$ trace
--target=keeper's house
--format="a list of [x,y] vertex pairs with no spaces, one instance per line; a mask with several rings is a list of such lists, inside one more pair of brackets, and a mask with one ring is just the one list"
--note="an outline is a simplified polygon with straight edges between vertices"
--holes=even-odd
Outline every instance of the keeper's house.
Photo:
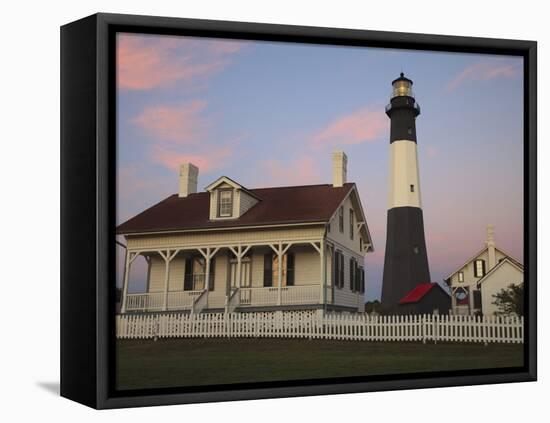
[[[342,152],[334,152],[333,157],[333,184],[248,189],[224,175],[207,186],[205,192],[197,192],[198,168],[189,163],[181,166],[179,193],[169,197],[120,225],[116,231],[126,239],[126,260],[120,313],[164,311],[221,312],[299,309],[320,309],[336,311],[363,311],[365,283],[364,255],[374,250],[356,185],[346,181],[347,156]],[[129,293],[129,271],[137,256],[143,256],[148,264],[146,293]]]

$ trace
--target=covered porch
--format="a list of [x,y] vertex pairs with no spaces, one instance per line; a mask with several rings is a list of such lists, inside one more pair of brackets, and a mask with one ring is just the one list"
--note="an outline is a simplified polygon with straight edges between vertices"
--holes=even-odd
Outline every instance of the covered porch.
[[[314,306],[332,302],[333,296],[327,280],[331,265],[331,247],[322,240],[313,241],[307,240],[226,245],[205,245],[150,249],[126,249],[120,313],[137,312],[182,311],[197,313],[204,311],[220,311],[231,312],[263,307]],[[129,293],[130,273],[133,264],[138,257],[143,257],[147,263],[147,287],[145,292]]]

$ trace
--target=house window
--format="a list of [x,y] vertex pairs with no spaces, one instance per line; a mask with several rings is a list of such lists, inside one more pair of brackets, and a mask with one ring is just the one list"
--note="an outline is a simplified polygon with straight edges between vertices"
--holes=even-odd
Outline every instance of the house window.
[[410,186],[410,192],[413,193],[414,193],[414,186],[412,183]]
[[485,274],[485,261],[481,259],[477,259],[479,260],[475,260],[474,265],[474,276],[477,277],[483,277]]
[[344,231],[344,214],[343,207],[342,205],[339,209],[339,229],[340,233],[343,233]]
[[231,217],[233,210],[233,190],[220,190],[218,193],[218,217]]
[[464,273],[461,271],[459,271],[458,274],[458,282],[464,282]]
[[[279,256],[275,254],[267,254],[264,260],[264,286],[278,286],[279,276]],[[294,253],[287,253],[282,256],[281,279],[281,286],[294,286],[295,264],[295,258]]]
[[354,213],[353,209],[350,209],[349,212],[349,222],[350,228],[349,226],[350,232],[350,239],[353,240],[354,238]]
[[[205,282],[206,278],[206,260],[202,257],[194,257],[186,260],[185,266],[184,285],[184,290],[202,290],[206,288]],[[214,258],[210,260],[210,268],[208,286],[208,290],[214,290],[215,270],[215,260]]]
[[330,221],[327,225],[327,233],[330,233],[331,229],[331,225]]

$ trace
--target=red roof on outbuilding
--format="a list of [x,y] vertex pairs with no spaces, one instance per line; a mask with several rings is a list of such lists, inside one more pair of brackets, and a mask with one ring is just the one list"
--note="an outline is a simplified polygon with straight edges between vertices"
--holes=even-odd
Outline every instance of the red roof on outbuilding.
[[419,284],[412,290],[405,295],[399,302],[399,304],[415,303],[419,301],[433,288],[438,284],[434,283],[427,282],[429,283],[423,283]]

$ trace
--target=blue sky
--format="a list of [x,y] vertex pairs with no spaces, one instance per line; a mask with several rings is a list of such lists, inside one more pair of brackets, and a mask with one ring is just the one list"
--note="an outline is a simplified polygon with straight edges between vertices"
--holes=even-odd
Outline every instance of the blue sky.
[[[117,219],[120,223],[178,190],[178,164],[189,160],[200,166],[199,190],[223,174],[248,187],[331,183],[331,152],[339,148],[348,154],[348,180],[357,183],[376,251],[367,256],[367,299],[379,298],[382,274],[386,223],[389,139],[389,120],[383,112],[391,91],[391,82],[402,71],[414,81],[414,91],[423,111],[417,120],[418,151],[427,243],[432,279],[438,282],[483,246],[486,224],[494,224],[497,245],[523,261],[523,81],[522,59],[517,57],[348,47],[122,34],[118,40],[118,174]],[[132,273],[132,291],[143,289],[143,262]]]

